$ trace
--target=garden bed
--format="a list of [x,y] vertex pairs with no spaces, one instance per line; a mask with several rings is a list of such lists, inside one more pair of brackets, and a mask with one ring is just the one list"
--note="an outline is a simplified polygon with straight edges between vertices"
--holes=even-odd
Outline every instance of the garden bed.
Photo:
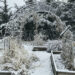
[[0,75],[12,75],[12,73],[8,71],[0,71]]
[[70,70],[66,69],[62,59],[60,55],[62,53],[60,52],[52,52],[51,55],[51,62],[53,70],[54,75],[75,75],[75,71]]
[[47,49],[47,47],[43,46],[34,46],[33,51],[46,51]]

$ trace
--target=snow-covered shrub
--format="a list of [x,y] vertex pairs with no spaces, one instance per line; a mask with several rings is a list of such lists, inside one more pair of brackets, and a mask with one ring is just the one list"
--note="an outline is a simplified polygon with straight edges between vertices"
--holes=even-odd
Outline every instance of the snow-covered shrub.
[[74,65],[75,64],[74,61],[74,57],[73,44],[73,35],[71,31],[69,30],[67,30],[63,36],[62,41],[62,51],[61,56],[64,61],[65,65],[66,68],[70,69],[74,69],[75,68]]
[[27,23],[25,23],[25,24],[22,30],[23,30],[22,39],[26,41],[30,41],[34,40],[34,32],[36,25],[35,27],[35,22],[33,16],[34,15],[30,15],[27,19]]
[[[3,55],[0,59],[2,59],[0,62],[0,70],[3,70],[1,71],[5,70],[9,71],[13,71],[17,73],[17,75],[22,75],[25,74],[23,75],[28,75],[28,70],[31,66],[32,63],[37,61],[38,59],[35,55],[31,54],[29,54],[27,50],[26,51],[22,45],[21,47],[19,43],[18,45],[18,42],[14,39],[10,39],[10,49],[6,50],[5,51]],[[20,74],[18,74],[18,73],[19,73]]]
[[43,17],[39,19],[38,24],[38,32],[42,32],[42,34],[46,36],[48,40],[49,38],[51,40],[59,38],[59,36],[62,31],[65,27],[66,26],[65,23],[62,22],[60,18],[61,17],[59,17],[56,15],[50,12],[48,13],[42,14]]
[[[65,25],[71,25],[72,26],[72,30],[74,30],[75,28],[74,26],[75,22],[75,14],[74,16],[75,10],[75,1],[73,2],[69,3],[71,2],[64,3],[63,2],[61,6],[60,4],[60,8],[59,6],[56,11],[56,15],[58,15],[61,19],[63,21],[67,24]],[[60,14],[60,15],[59,16],[59,14]]]
[[43,40],[44,34],[43,36],[40,32],[38,35],[37,33],[34,37],[34,39],[33,44],[36,45],[41,45],[45,44],[45,41]]
[[54,41],[49,40],[48,43],[47,50],[48,52],[55,51],[61,51],[62,49],[62,40],[52,40]]

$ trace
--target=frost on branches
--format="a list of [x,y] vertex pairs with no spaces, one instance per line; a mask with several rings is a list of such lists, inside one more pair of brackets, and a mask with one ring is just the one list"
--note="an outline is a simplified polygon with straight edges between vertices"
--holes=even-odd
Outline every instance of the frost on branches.
[[62,41],[63,45],[61,46],[63,46],[62,50],[63,48],[62,52],[63,51],[61,55],[62,59],[63,58],[66,68],[71,69],[75,69],[74,64],[75,64],[74,61],[73,46],[72,44],[73,42],[73,35],[71,31],[69,29],[68,32],[67,30],[63,36]]
[[[52,5],[55,5],[55,4],[52,3],[51,5],[47,5],[46,3],[38,2],[38,3],[31,5],[27,6],[23,6],[15,12],[13,16],[12,16],[10,21],[8,23],[4,24],[6,28],[6,35],[8,33],[14,35],[15,36],[20,35],[18,34],[22,31],[25,33],[22,34],[24,39],[25,40],[31,40],[32,37],[32,40],[34,40],[34,37],[31,36],[35,36],[36,32],[35,34],[35,31],[40,31],[40,30],[44,32],[43,34],[46,36],[45,39],[52,39],[50,40],[58,38],[57,35],[58,37],[61,31],[62,30],[57,28],[61,26],[56,26],[61,24],[59,23],[60,21],[56,19],[57,18],[52,16],[56,15],[55,16],[57,15],[51,13],[51,10],[53,13],[52,9],[54,9]],[[25,28],[28,23],[28,26],[31,22],[31,19],[35,27],[34,28],[29,28],[29,30],[32,29],[30,30],[32,31],[27,31]],[[28,38],[26,32],[28,32],[29,33]],[[33,27],[31,25],[28,27]],[[58,2],[56,5],[57,6],[58,6]],[[62,24],[61,27],[62,29]],[[23,30],[24,27],[24,31]],[[31,38],[29,38],[30,36]],[[32,34],[34,35],[31,35]],[[27,36],[27,39],[26,38]]]
[[32,66],[32,63],[38,61],[38,59],[35,55],[31,53],[31,54],[26,50],[24,48],[21,44],[21,47],[19,43],[18,45],[18,41],[17,43],[16,39],[8,37],[10,38],[7,39],[10,39],[10,45],[9,49],[5,50],[5,51],[2,57],[0,57],[1,61],[0,62],[0,70],[2,71],[6,70],[4,71],[12,71],[15,73],[13,74],[20,75],[29,75],[29,70]]

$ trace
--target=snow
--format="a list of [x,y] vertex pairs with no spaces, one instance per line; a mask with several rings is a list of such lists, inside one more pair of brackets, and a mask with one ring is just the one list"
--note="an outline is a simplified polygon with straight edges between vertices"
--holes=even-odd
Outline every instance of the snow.
[[62,50],[62,40],[48,40],[47,45],[47,51],[49,52],[54,51],[58,51]]
[[46,52],[40,52],[36,51],[35,53],[38,58],[40,59],[39,64],[39,65],[36,63],[35,63],[38,67],[37,66],[31,74],[32,75],[53,75],[52,70],[50,59],[50,54]]
[[59,70],[63,70],[68,71],[68,69],[66,69],[63,61],[60,55],[53,54],[55,55],[53,55],[54,60],[56,63],[57,69]]
[[[38,51],[34,51],[36,52],[33,52],[39,59],[39,61],[32,64],[35,66],[34,68],[30,70],[31,75],[53,75],[53,73],[51,63],[50,56],[51,54],[46,52],[40,51],[42,52]],[[25,49],[29,51],[30,52],[32,52],[33,47],[32,45],[27,45],[23,44]]]
[[[32,50],[34,46],[32,45],[23,43],[24,48],[26,51],[27,49],[29,53],[30,51],[29,55],[31,53],[32,55],[32,53],[38,57],[40,59],[38,61],[34,62],[33,62],[32,66],[29,70],[29,73],[32,75],[53,75],[52,66],[51,67],[51,62],[50,58],[51,54],[44,51],[37,51],[33,52]],[[3,54],[1,50],[0,52],[0,56],[4,55]],[[3,41],[1,40],[0,40],[1,43]],[[7,65],[7,64],[6,63],[6,65]]]
[[32,51],[33,47],[32,45],[27,45],[29,44],[25,45],[23,43],[24,48],[29,51]]
[[4,50],[4,40],[2,38],[0,41],[0,50]]

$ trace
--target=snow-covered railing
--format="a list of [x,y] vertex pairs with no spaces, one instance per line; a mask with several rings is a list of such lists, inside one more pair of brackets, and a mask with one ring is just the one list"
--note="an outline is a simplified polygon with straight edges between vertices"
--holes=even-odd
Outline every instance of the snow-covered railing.
[[71,29],[71,26],[69,25],[65,28],[64,32],[63,30],[62,33],[61,32],[60,36],[61,38],[68,29]]

